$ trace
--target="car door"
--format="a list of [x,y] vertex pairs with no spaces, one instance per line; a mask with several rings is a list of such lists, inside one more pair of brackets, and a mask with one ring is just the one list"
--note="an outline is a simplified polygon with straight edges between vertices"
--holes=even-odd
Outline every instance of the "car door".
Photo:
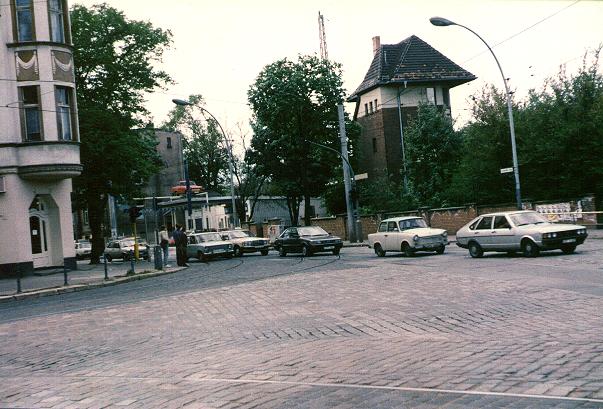
[[485,249],[490,249],[492,245],[492,239],[491,241],[492,231],[492,225],[494,217],[492,216],[484,216],[478,223],[475,228],[471,239],[478,242],[481,247]]
[[288,233],[284,239],[284,243],[286,251],[291,252],[295,252],[301,250],[301,240],[297,228],[292,227],[288,229]]
[[385,233],[386,248],[384,249],[387,251],[400,251],[399,233],[399,229],[398,225],[396,221],[389,221],[387,224],[387,233]]
[[494,217],[493,224],[491,232],[491,249],[502,250],[510,250],[514,249],[514,239],[515,235],[511,225],[509,221],[505,215],[499,215]]

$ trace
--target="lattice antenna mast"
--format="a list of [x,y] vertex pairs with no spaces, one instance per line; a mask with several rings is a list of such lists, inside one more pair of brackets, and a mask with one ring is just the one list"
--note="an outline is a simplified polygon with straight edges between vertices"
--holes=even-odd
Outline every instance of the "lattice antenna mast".
[[318,17],[319,30],[320,48],[320,54],[322,59],[328,59],[328,54],[327,47],[325,30],[324,23],[324,17],[319,10]]

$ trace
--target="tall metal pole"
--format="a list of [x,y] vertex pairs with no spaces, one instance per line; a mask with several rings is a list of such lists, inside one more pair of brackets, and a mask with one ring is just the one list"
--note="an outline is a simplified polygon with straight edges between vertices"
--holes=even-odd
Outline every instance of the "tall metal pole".
[[515,190],[516,206],[520,211],[522,208],[521,193],[519,173],[514,125],[514,122],[512,108],[512,103],[508,83],[498,59],[493,51],[486,41],[477,33],[471,29],[465,26],[441,17],[433,17],[429,20],[433,25],[442,26],[456,25],[469,31],[478,37],[488,49],[494,58],[502,77],[504,83],[507,103],[512,151],[513,165],[515,184]]
[[343,167],[346,202],[347,218],[347,229],[350,242],[356,243],[356,239],[353,210],[353,200],[351,196],[351,187],[350,170],[348,167],[349,162],[348,158],[347,139],[345,127],[344,109],[342,103],[337,106],[338,110],[340,134],[341,148],[341,154]]

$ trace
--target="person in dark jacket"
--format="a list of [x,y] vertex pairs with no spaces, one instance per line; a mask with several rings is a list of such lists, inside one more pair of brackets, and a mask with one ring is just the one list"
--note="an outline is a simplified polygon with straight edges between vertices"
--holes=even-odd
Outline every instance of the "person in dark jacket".
[[186,256],[187,237],[182,226],[176,224],[176,228],[173,233],[173,238],[175,243],[176,249],[177,266],[189,266],[186,262],[187,257]]

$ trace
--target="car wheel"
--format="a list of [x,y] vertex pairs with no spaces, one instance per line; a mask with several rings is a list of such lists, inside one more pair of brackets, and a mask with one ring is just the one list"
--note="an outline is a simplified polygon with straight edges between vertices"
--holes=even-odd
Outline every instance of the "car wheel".
[[562,252],[565,254],[573,254],[576,249],[576,245],[565,245],[561,247]]
[[285,257],[287,253],[286,252],[285,250],[281,245],[278,249],[279,256],[281,257]]
[[110,255],[106,254],[105,257],[105,259],[108,261],[106,262],[110,262],[112,261],[112,257]]
[[234,249],[234,254],[236,257],[240,257],[244,255],[243,254],[242,250],[239,246],[235,246]]
[[337,248],[332,251],[333,255],[338,255],[340,254],[340,250],[341,249]]
[[198,251],[197,256],[198,260],[204,262],[202,261],[206,261],[206,258],[204,254],[200,251]]
[[524,256],[527,257],[536,257],[540,254],[540,250],[536,244],[531,240],[527,239],[525,239],[522,244],[522,251]]
[[302,248],[302,256],[304,257],[308,257],[312,255],[312,250],[308,247],[310,246],[304,245]]
[[469,253],[472,258],[481,258],[483,255],[483,250],[480,245],[476,242],[471,242],[468,247]]
[[401,251],[403,252],[406,257],[410,257],[414,256],[415,252],[414,249],[412,249],[408,243],[403,243],[401,247]]
[[436,249],[436,253],[439,254],[443,254],[445,251],[445,247],[446,246],[442,245],[440,246]]
[[383,257],[387,254],[386,253],[382,248],[380,244],[375,244],[374,249],[375,254],[379,257]]
[[267,256],[269,252],[268,250],[261,250],[261,255],[263,256]]

